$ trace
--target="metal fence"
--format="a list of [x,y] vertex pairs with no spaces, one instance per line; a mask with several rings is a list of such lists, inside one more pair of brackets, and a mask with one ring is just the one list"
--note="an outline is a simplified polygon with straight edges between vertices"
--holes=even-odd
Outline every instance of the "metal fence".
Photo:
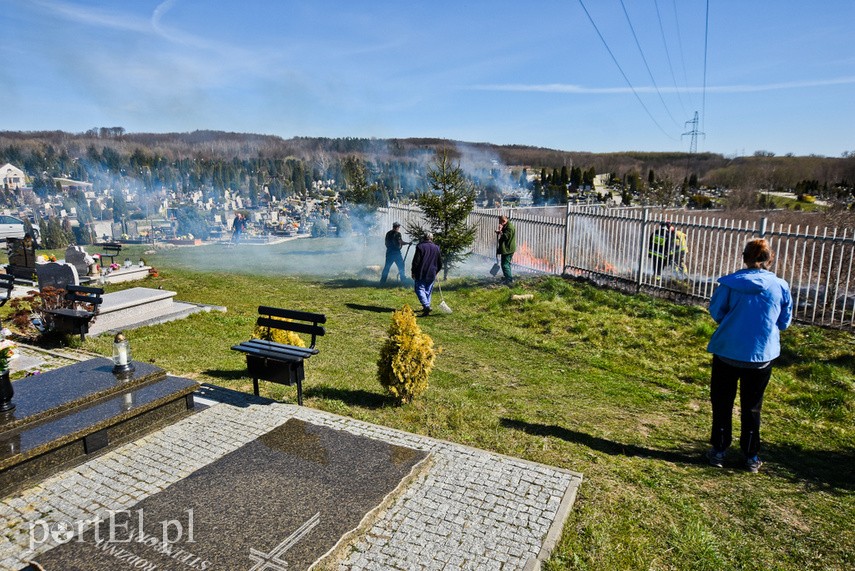
[[[551,274],[583,276],[605,285],[679,299],[701,302],[711,298],[717,278],[743,267],[741,252],[746,241],[760,237],[767,239],[777,256],[771,269],[791,285],[796,320],[807,323],[855,330],[855,275],[852,268],[855,255],[855,232],[851,229],[834,229],[769,223],[764,217],[757,221],[735,220],[713,215],[664,212],[647,208],[610,208],[595,206],[568,206],[560,216],[546,215],[540,209],[484,209],[472,212],[468,222],[477,228],[472,254],[491,258],[495,255],[497,218],[504,213],[511,218],[517,230],[517,251],[512,259],[516,270]],[[667,265],[658,273],[648,252],[651,233],[666,219],[685,235],[688,248],[684,261]],[[395,205],[380,211],[380,228],[389,228],[393,219],[411,223],[422,221],[421,211],[411,206]]]

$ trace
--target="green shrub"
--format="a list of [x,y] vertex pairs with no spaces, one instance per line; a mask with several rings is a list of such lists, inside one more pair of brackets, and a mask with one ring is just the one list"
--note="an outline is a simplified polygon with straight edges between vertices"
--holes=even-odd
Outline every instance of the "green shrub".
[[436,354],[431,337],[423,333],[416,322],[415,314],[409,305],[404,305],[401,309],[394,312],[388,332],[388,338],[381,349],[378,361],[378,381],[402,404],[407,403],[424,393],[428,386],[428,379],[434,364]]
[[[274,328],[269,328],[256,325],[252,335],[252,338],[265,340],[287,345],[302,347],[306,347],[305,343],[299,335],[292,331],[283,330]],[[273,319],[279,319],[283,321],[289,320],[273,317]]]

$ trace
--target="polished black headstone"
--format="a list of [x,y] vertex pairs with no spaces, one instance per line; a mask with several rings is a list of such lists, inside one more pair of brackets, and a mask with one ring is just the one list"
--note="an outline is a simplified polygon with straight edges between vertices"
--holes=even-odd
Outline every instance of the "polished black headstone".
[[[269,571],[306,569],[337,547],[342,539],[365,524],[367,517],[426,464],[427,453],[293,419],[123,512],[115,513],[111,522],[107,513],[99,514],[107,519],[77,537],[34,558],[45,571],[84,571],[153,568],[161,570],[214,570],[263,569]],[[78,522],[66,522],[74,529]]]
[[118,392],[127,391],[165,376],[163,369],[148,363],[134,361],[135,371],[124,377],[113,374],[113,360],[98,357],[13,381],[15,410],[7,415],[0,416],[0,432],[8,430],[52,416]]

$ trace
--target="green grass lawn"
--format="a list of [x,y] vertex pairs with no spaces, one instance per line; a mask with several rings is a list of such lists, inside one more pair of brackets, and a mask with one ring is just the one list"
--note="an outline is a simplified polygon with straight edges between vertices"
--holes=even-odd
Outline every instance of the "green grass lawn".
[[[319,341],[320,354],[307,362],[304,392],[306,406],[584,473],[585,478],[560,542],[545,569],[632,570],[855,569],[855,339],[852,334],[796,325],[783,334],[784,353],[776,365],[763,410],[763,470],[756,476],[741,470],[737,454],[725,469],[710,468],[700,457],[707,447],[710,411],[708,396],[710,357],[704,350],[714,325],[704,308],[681,306],[643,296],[629,296],[555,278],[529,278],[510,290],[475,278],[454,277],[442,288],[453,313],[419,318],[420,325],[441,349],[427,394],[407,406],[395,406],[376,380],[376,360],[394,309],[418,305],[411,289],[357,279],[359,269],[382,262],[382,252],[366,252],[359,241],[301,240],[275,246],[226,248],[219,246],[179,249],[142,255],[161,271],[159,278],[109,288],[144,285],[177,291],[179,300],[227,306],[229,311],[198,314],[184,320],[129,332],[135,359],[154,362],[172,373],[249,392],[252,380],[244,376],[244,356],[228,347],[249,337],[259,304],[326,313],[328,334]],[[294,388],[262,383],[262,395],[291,402],[296,400]],[[87,339],[83,348],[109,355],[110,338]],[[533,293],[532,301],[513,301],[512,293]],[[317,277],[300,277],[304,269]]]

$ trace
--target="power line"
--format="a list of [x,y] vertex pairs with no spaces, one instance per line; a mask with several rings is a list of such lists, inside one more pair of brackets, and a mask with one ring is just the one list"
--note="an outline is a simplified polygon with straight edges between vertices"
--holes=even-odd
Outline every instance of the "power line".
[[704,58],[703,81],[701,115],[701,126],[704,127],[705,123],[705,105],[706,93],[707,71],[708,38],[709,26],[709,0],[707,0],[706,3],[705,28],[704,47]]
[[678,87],[675,74],[665,33],[660,11],[658,4],[658,0],[654,0],[655,7],[660,31],[667,60],[671,77],[676,91],[681,108],[684,114],[686,114],[686,108],[683,102],[679,87]]
[[626,9],[624,1],[619,0],[636,44],[649,76],[659,98],[668,115],[674,124],[679,126],[676,120],[673,116],[661,93],[655,80],[637,36],[636,32]]
[[641,98],[617,60],[584,4],[583,0],[579,0],[579,2],[589,20],[613,61],[638,101],[653,122],[660,130],[664,135],[673,140],[677,140],[666,132],[652,114]]
[[[688,85],[688,76],[686,68],[683,45],[680,31],[679,18],[677,14],[677,7],[676,0],[672,0],[674,13],[676,30],[677,34],[680,57],[683,74],[683,80],[685,85]],[[688,92],[689,102],[692,103],[692,99],[691,92]]]

